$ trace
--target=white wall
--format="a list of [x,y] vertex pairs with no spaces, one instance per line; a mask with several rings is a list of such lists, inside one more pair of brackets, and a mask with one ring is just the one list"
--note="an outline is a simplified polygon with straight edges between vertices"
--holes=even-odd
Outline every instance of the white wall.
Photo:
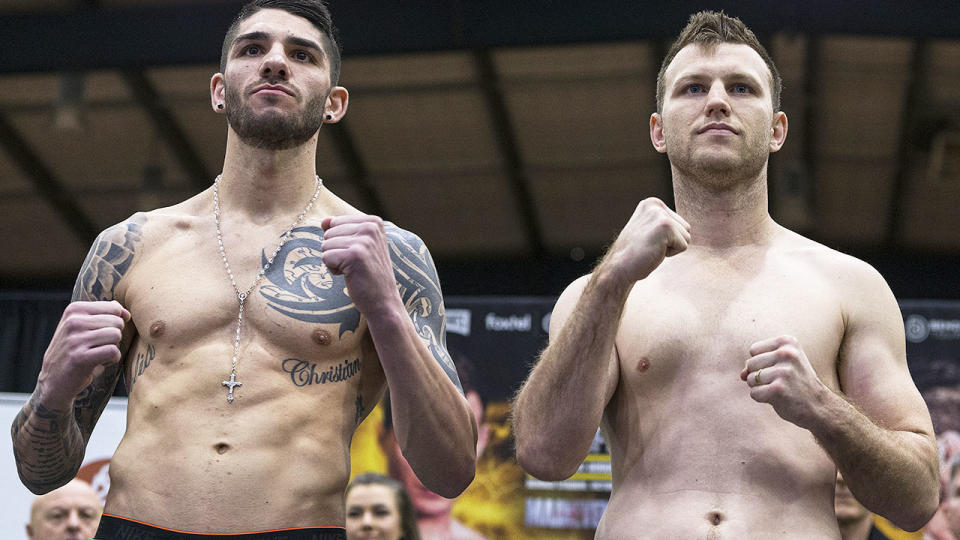
[[[6,436],[6,442],[0,442],[0,538],[11,540],[26,540],[25,526],[29,519],[29,510],[34,497],[21,483],[17,473],[13,456],[11,440]],[[124,434],[127,405],[127,399],[113,397],[110,401],[101,416],[88,444],[84,460],[84,466],[103,460],[109,460]],[[9,427],[29,396],[25,394],[0,393],[0,433],[9,433]],[[93,484],[103,500],[109,487],[109,479],[106,475],[106,469],[98,470]],[[81,476],[90,467],[81,470]]]

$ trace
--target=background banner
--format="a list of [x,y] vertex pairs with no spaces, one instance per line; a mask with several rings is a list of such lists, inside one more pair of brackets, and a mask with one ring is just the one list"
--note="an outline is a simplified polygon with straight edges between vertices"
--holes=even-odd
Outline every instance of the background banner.
[[[27,540],[25,526],[29,520],[29,512],[34,496],[21,482],[17,473],[9,433],[9,428],[29,396],[28,394],[0,393],[0,424],[7,439],[0,445],[0,508],[0,538],[12,540]],[[103,503],[109,488],[109,462],[125,431],[127,399],[122,397],[113,397],[107,404],[89,441],[83,463],[78,476],[91,484],[100,496]]]
[[[480,425],[479,458],[475,482],[458,498],[450,501],[427,491],[405,467],[382,404],[359,426],[351,448],[353,473],[376,471],[395,476],[406,485],[416,506],[424,538],[534,538],[569,539],[592,538],[610,491],[609,455],[599,433],[587,458],[576,475],[562,482],[541,482],[525,474],[516,463],[509,421],[509,403],[547,342],[547,330],[554,297],[452,297],[447,299],[447,342]],[[909,369],[929,406],[941,447],[942,470],[949,471],[951,463],[960,461],[960,302],[900,301],[905,325]],[[24,393],[32,390],[46,344],[67,301],[43,296],[22,301],[4,314],[7,319],[0,327],[0,340],[6,345],[0,352],[5,387]],[[81,476],[92,483],[102,496],[110,486],[106,466],[125,429],[126,398],[114,397],[104,412],[90,441]],[[24,529],[33,495],[22,486],[16,472],[9,440],[0,450],[0,538],[26,539]],[[0,425],[9,426],[28,396],[22,393],[0,394]],[[944,490],[950,483],[949,473],[943,478]]]

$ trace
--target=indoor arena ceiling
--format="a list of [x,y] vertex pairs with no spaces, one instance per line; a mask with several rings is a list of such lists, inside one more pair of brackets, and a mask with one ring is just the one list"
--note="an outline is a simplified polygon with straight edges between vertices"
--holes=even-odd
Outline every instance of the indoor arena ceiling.
[[[784,79],[783,107],[789,118],[788,144],[771,161],[771,213],[785,225],[841,250],[960,254],[960,229],[954,221],[960,201],[960,7],[956,2],[697,2],[605,2],[332,0],[332,9],[345,47],[341,83],[350,90],[350,108],[343,123],[322,129],[317,167],[327,186],[358,208],[381,215],[423,236],[436,259],[580,257],[598,254],[628,218],[637,202],[649,195],[671,200],[668,163],[649,144],[647,122],[654,105],[654,79],[666,46],[693,10],[722,7],[751,26],[771,51]],[[210,110],[207,83],[217,68],[220,40],[239,2],[0,0],[0,221],[0,280],[18,284],[47,280],[58,283],[75,273],[96,233],[136,211],[172,204],[209,187],[222,164],[226,122]]]

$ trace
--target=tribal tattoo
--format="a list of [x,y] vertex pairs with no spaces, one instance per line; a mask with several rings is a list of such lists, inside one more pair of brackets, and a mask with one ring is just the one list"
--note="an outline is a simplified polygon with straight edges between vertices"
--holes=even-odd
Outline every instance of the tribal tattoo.
[[[322,261],[321,245],[323,233],[320,227],[305,226],[292,229],[291,237],[276,256],[265,276],[267,282],[258,290],[271,308],[296,320],[313,323],[339,324],[339,337],[348,331],[355,332],[359,326],[361,316],[346,291],[345,277],[331,274]],[[262,253],[262,262],[266,262],[266,254]]]
[[[299,321],[339,325],[339,337],[346,332],[355,332],[360,326],[361,315],[349,296],[344,276],[331,274],[322,261],[323,230],[319,227],[303,226],[292,230],[291,239],[286,242],[265,274],[266,281],[259,289],[259,293],[273,310]],[[445,347],[445,312],[438,278],[434,263],[425,245],[419,237],[390,223],[384,223],[388,246],[400,295],[420,337],[443,370],[457,387],[461,388],[455,367]],[[290,374],[294,383],[301,387],[299,376],[304,381],[319,381],[321,371],[309,376],[303,371],[313,369],[309,363],[297,364],[288,359],[284,363],[283,370]],[[261,256],[264,263],[267,256],[265,252]]]
[[420,337],[437,362],[462,394],[462,389],[455,366],[446,348],[445,327],[446,320],[442,294],[436,269],[427,247],[419,237],[390,223],[386,223],[385,228],[389,250],[400,295]]

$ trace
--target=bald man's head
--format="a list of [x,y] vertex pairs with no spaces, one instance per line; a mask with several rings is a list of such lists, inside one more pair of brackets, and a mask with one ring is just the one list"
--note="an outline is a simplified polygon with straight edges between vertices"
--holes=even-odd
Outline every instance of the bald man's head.
[[63,487],[36,498],[31,508],[30,522],[26,527],[28,537],[32,540],[85,540],[95,535],[100,519],[101,511],[100,498],[90,485],[80,480],[74,480]]

